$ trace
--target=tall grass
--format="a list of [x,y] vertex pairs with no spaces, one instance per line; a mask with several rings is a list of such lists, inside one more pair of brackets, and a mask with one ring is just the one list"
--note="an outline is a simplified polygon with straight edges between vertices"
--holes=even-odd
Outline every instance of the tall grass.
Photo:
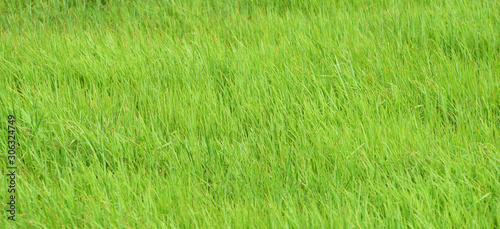
[[[100,0],[90,1],[26,0],[20,1],[0,0],[0,130],[1,165],[7,164],[7,115],[16,114],[19,140],[18,214],[16,223],[8,221],[4,210],[0,227],[45,228],[208,228],[212,227],[333,228],[346,227],[499,228],[500,217],[500,0],[429,0],[411,1],[395,0],[373,1],[368,0],[204,1],[140,1]],[[7,180],[3,178],[2,187],[7,187]]]

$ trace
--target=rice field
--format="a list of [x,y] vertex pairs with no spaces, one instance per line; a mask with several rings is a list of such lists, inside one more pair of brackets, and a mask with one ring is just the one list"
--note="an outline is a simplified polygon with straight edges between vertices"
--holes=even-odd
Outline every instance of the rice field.
[[[0,0],[0,169],[5,176],[0,183],[2,206],[0,228],[500,228],[500,0],[494,0],[281,0],[155,0],[135,1],[111,0]],[[9,114],[16,118],[16,221],[10,220],[8,186]]]

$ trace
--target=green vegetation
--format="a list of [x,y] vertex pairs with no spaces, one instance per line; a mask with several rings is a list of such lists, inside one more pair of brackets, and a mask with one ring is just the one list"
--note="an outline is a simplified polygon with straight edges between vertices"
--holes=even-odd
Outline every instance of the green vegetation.
[[[8,221],[6,211],[2,210],[0,228],[211,228],[269,227],[276,228],[395,228],[499,228],[500,221],[500,0],[380,0],[295,0],[151,1],[0,0],[0,124],[1,172],[6,175],[8,114],[16,114],[18,130],[17,222]],[[8,180],[3,178],[0,187],[3,205],[6,210]]]

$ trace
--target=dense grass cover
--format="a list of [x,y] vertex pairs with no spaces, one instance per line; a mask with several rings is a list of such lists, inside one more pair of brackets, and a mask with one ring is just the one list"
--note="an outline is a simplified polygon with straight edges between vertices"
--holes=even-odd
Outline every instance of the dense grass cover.
[[[270,227],[274,228],[405,227],[430,228],[499,228],[500,219],[500,0],[334,0],[301,0],[149,1],[0,0],[0,127],[1,169],[5,173],[7,158],[7,116],[14,113],[18,121],[18,213],[16,222],[7,221],[7,213],[2,209],[0,228],[151,228]],[[7,179],[1,179],[2,203],[7,203]]]

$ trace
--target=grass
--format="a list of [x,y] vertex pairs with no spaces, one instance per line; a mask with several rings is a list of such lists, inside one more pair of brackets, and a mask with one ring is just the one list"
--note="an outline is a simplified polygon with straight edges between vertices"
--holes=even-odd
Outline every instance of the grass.
[[[261,228],[500,228],[500,1],[496,0],[390,0],[372,1],[368,0],[200,1],[154,1],[0,0],[0,105],[1,165],[7,164],[7,115],[16,114],[18,131],[17,219],[9,222],[3,209],[0,228]],[[2,203],[8,203],[7,179],[2,179]]]

